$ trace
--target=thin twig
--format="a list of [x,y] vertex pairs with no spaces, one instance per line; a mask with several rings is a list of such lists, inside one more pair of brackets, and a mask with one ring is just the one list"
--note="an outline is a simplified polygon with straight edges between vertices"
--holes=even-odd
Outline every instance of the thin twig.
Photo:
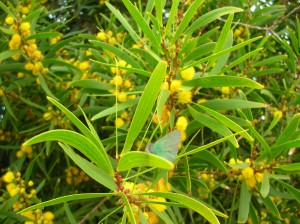
[[90,212],[86,214],[82,220],[81,219],[79,223],[78,221],[78,224],[83,224],[89,217],[92,213],[96,212],[96,211],[107,199],[108,198],[103,198]]
[[[279,20],[275,22],[269,27],[264,27],[256,26],[248,24],[241,22],[232,22],[233,24],[238,25],[239,25],[250,28],[251,29],[263,30],[271,33],[278,38],[281,39],[278,35],[273,29],[279,24],[281,23],[286,19],[292,14],[296,11],[300,9],[300,6],[299,6],[295,8]],[[226,20],[222,18],[219,18],[220,21],[226,22]]]

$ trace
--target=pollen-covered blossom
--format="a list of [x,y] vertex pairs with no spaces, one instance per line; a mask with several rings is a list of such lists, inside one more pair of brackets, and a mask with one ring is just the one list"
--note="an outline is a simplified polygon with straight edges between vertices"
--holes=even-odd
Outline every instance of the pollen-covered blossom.
[[178,92],[180,87],[181,87],[182,83],[182,81],[180,80],[172,80],[171,84],[170,85],[170,89],[171,93],[173,93]]
[[194,78],[195,74],[195,70],[194,67],[190,67],[185,69],[185,66],[184,68],[180,73],[183,80],[192,80],[190,79]]
[[190,91],[180,91],[178,94],[178,102],[182,104],[187,104],[192,102],[192,92]]

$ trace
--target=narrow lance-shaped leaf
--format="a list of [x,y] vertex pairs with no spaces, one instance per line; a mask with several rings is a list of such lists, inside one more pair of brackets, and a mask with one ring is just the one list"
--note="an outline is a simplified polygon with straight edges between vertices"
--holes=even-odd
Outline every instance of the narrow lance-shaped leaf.
[[187,81],[183,83],[183,86],[187,86],[196,87],[194,86],[206,88],[219,87],[247,87],[256,89],[260,89],[264,88],[264,86],[250,79],[242,77],[230,76],[205,76],[198,78]]
[[123,2],[126,7],[130,13],[133,18],[139,26],[149,39],[150,41],[159,52],[160,50],[160,45],[157,40],[156,37],[148,25],[146,21],[139,11],[137,9],[130,1],[131,0],[123,0]]
[[89,139],[84,136],[73,131],[65,130],[54,130],[46,132],[45,132],[35,136],[27,141],[22,145],[27,146],[41,142],[50,141],[55,141],[62,142],[66,144],[68,144],[77,149],[86,156],[92,161],[100,168],[104,170],[106,172],[111,173],[110,167],[109,167],[105,158],[106,157],[103,157],[101,152],[99,148]]
[[171,162],[159,156],[152,154],[144,152],[139,152],[135,151],[137,152],[128,152],[122,155],[119,161],[117,169],[119,171],[125,171],[135,167],[146,167],[144,166],[151,167],[159,168],[163,169],[170,170],[174,169],[174,164]]
[[247,186],[245,179],[243,179],[241,189],[239,205],[238,218],[238,223],[244,223],[246,222],[248,217],[250,204],[251,198],[251,194],[248,189]]
[[142,129],[149,116],[154,105],[158,95],[161,89],[161,85],[163,81],[166,72],[167,64],[165,61],[160,61],[151,76],[145,88],[132,120],[128,133],[124,146],[122,153],[123,154],[131,150],[131,148],[136,138]]

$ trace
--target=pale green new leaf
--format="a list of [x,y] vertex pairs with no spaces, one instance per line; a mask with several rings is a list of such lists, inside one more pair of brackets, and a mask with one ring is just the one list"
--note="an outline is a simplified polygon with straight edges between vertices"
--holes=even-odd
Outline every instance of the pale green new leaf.
[[159,168],[167,170],[171,170],[174,169],[174,164],[171,162],[159,156],[152,154],[144,152],[134,151],[130,152],[128,152],[123,154],[120,159],[118,165],[117,170],[120,171],[124,171],[132,169],[130,168],[141,167],[152,167]]
[[268,174],[269,173],[265,172],[264,171],[263,178],[261,186],[260,192],[263,198],[267,197],[268,193],[269,195],[270,186]]
[[20,53],[20,50],[11,50],[7,51],[0,53],[0,61],[2,61],[15,55]]

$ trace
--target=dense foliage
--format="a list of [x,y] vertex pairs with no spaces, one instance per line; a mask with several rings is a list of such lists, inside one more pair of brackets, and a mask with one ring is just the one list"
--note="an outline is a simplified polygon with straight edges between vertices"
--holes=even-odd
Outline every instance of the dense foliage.
[[296,223],[300,220],[299,161],[300,133],[299,127],[300,115],[300,78],[300,42],[299,1],[271,1],[249,0],[232,1],[200,0],[167,1],[155,0],[133,2],[129,0],[93,1],[10,0],[0,2],[0,164],[1,171],[0,188],[0,223],[205,223]]

